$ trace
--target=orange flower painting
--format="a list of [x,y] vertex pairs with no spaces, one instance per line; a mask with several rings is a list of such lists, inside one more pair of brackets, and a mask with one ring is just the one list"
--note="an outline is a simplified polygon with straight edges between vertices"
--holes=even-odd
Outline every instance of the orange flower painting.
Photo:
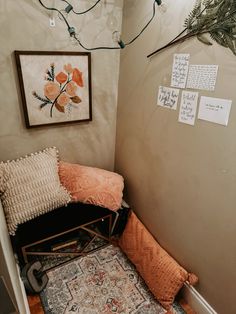
[[50,106],[50,117],[53,117],[53,110],[57,110],[61,113],[65,113],[65,107],[74,105],[78,106],[82,101],[78,94],[79,89],[84,88],[83,74],[77,67],[73,68],[70,63],[64,65],[61,71],[56,72],[56,67],[54,63],[50,63],[50,69],[47,69],[45,79],[47,81],[44,85],[43,94],[45,95],[41,96],[35,91],[32,92],[33,96],[40,102],[39,107],[42,111],[45,106]]
[[91,52],[61,51],[15,51],[16,67],[18,73],[20,92],[21,91],[23,112],[25,120],[25,124],[27,128],[49,125],[72,123],[85,122],[92,121],[92,86],[91,63]]

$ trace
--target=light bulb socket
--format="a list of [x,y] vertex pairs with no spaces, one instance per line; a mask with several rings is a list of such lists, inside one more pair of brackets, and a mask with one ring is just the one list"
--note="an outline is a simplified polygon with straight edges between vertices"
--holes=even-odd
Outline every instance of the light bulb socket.
[[65,9],[65,11],[68,15],[70,12],[73,8],[73,7],[70,3]]
[[155,0],[158,6],[162,4],[162,0]]
[[74,27],[68,27],[68,30],[70,37],[74,36],[76,34],[75,29]]
[[118,43],[121,49],[124,49],[125,47],[125,43],[121,40],[119,40]]

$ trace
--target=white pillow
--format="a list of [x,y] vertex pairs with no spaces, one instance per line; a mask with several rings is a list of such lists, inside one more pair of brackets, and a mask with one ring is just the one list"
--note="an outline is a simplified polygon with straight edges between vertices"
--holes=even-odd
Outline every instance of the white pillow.
[[19,159],[0,163],[0,196],[3,206],[10,235],[14,235],[18,225],[54,209],[67,204],[70,200],[70,195],[68,192],[60,183],[58,172],[58,153],[57,148],[53,147],[24,157]]

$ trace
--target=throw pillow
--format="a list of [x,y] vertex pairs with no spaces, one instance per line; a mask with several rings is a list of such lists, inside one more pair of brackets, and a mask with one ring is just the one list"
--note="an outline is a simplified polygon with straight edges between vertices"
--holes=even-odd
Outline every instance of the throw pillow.
[[132,211],[125,229],[119,241],[119,245],[123,251],[133,263],[136,267],[138,271],[145,281],[149,288],[160,303],[165,309],[170,310],[172,304],[176,295],[187,279],[192,284],[196,283],[197,278],[194,274],[190,274],[173,259],[156,241],[133,212]]
[[0,196],[3,206],[10,235],[14,235],[18,225],[40,215],[66,204],[70,201],[70,196],[66,189],[60,183],[58,172],[58,154],[57,149],[53,147],[24,157],[19,159],[0,163]]
[[92,167],[84,166],[77,164],[73,164],[61,161],[59,164],[59,173],[60,179],[62,183],[71,194],[73,202],[80,202],[99,206],[107,208],[114,211],[118,210],[120,208],[122,200],[124,184],[123,177],[116,173],[101,169]]

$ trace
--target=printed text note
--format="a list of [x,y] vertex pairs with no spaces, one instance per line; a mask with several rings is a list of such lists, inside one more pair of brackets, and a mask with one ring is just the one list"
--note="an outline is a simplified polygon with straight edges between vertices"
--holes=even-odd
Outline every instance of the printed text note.
[[200,119],[220,124],[227,126],[229,118],[232,101],[230,100],[215,98],[208,97],[202,96],[200,102],[199,110],[198,115],[198,119]]
[[218,65],[189,65],[189,70],[187,84],[187,88],[197,89],[204,90],[214,91],[215,87],[218,69]]

